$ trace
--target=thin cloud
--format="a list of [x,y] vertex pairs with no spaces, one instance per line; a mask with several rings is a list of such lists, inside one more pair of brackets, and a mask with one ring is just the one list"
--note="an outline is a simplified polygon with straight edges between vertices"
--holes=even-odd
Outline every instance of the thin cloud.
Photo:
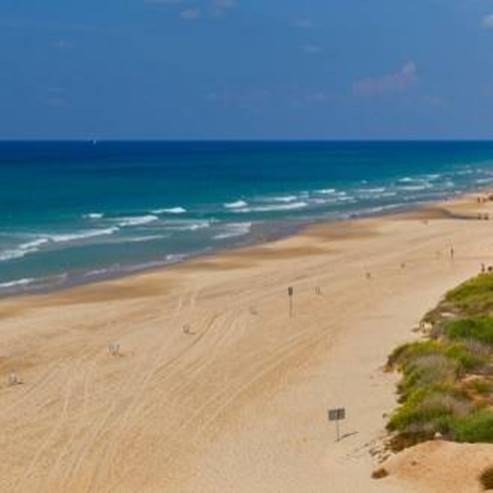
[[302,49],[305,53],[310,54],[312,55],[321,53],[324,50],[319,45],[311,44],[306,44],[302,46]]
[[144,0],[145,5],[146,4],[153,5],[174,5],[182,3],[186,0]]
[[213,3],[216,8],[223,9],[227,9],[235,7],[237,4],[236,0],[214,0]]
[[237,6],[237,0],[213,0],[210,9],[210,14],[214,17],[220,17],[226,14],[227,11],[231,10]]
[[413,85],[418,80],[417,67],[413,61],[409,61],[397,72],[374,77],[368,77],[358,81],[353,84],[353,94],[358,95],[367,95],[403,92]]
[[235,8],[238,4],[237,0],[154,0],[143,0],[145,5],[155,6],[170,7],[168,8],[178,7],[178,15],[184,20],[195,20],[204,16],[215,17],[222,17],[229,11]]
[[301,29],[312,29],[314,26],[313,22],[309,19],[305,18],[301,18],[294,21],[294,26]]
[[493,29],[493,14],[483,16],[482,23],[483,28],[488,29]]
[[189,8],[191,9],[182,10],[184,11],[180,12],[180,17],[184,20],[188,21],[192,21],[197,19],[199,18],[201,14],[200,9],[196,8]]
[[51,46],[56,49],[61,50],[66,50],[72,48],[72,44],[69,42],[65,40],[58,40],[54,42],[53,42]]

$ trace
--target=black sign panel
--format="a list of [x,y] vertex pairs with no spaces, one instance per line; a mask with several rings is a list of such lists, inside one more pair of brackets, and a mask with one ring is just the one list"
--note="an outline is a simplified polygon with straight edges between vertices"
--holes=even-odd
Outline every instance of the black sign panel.
[[344,420],[346,416],[346,412],[344,408],[341,408],[337,409],[333,409],[328,411],[329,422],[330,421],[337,421]]

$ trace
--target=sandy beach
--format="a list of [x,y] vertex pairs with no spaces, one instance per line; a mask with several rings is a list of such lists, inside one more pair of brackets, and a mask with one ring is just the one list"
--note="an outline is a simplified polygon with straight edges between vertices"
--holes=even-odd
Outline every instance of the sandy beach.
[[[482,263],[493,264],[493,221],[477,220],[477,211],[493,213],[492,203],[478,204],[473,196],[398,215],[313,226],[292,237],[189,261],[171,268],[47,294],[3,299],[0,307],[0,492],[67,492],[268,493],[445,492],[436,475],[448,473],[440,467],[433,479],[414,482],[405,464],[397,464],[383,481],[370,479],[376,463],[370,452],[385,434],[385,415],[395,407],[395,376],[382,371],[388,355],[397,344],[418,337],[412,330],[447,290],[478,272]],[[342,440],[336,443],[335,426],[328,422],[327,409],[345,406],[348,418],[341,424]],[[492,452],[492,447],[469,447],[467,454],[450,454],[450,467]],[[9,372],[15,371],[23,385],[7,386]],[[294,287],[293,316],[289,317],[288,286]],[[111,343],[119,344],[120,356],[111,356],[107,350]],[[456,493],[477,491],[476,484],[466,484]],[[440,456],[435,449],[448,444],[434,444],[430,462]],[[452,245],[456,255],[452,261],[449,254]]]

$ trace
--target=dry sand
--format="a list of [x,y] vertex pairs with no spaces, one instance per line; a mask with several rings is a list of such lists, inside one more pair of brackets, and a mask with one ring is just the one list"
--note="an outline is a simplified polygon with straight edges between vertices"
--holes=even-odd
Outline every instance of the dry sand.
[[[420,212],[313,227],[301,234],[268,244],[208,256],[169,269],[38,296],[10,298],[0,302],[0,492],[51,492],[284,493],[317,492],[334,493],[439,491],[432,481],[410,481],[403,466],[393,465],[391,477],[378,481],[369,478],[375,465],[369,451],[384,433],[384,415],[395,407],[395,376],[381,371],[389,352],[398,344],[417,336],[411,330],[446,290],[478,272],[481,262],[493,264],[493,222],[456,218],[448,212],[475,218],[478,207],[493,212],[491,204],[479,206],[470,198]],[[343,439],[336,444],[334,426],[327,421],[327,408],[345,406],[348,418],[342,425]],[[287,287],[294,286],[294,317],[289,319]],[[7,387],[8,373],[14,368],[23,384]],[[120,343],[121,356],[108,355],[108,344]],[[468,459],[450,453],[450,466]],[[471,487],[460,492],[477,491],[476,482],[471,478]],[[455,261],[448,258],[451,244],[455,249]]]

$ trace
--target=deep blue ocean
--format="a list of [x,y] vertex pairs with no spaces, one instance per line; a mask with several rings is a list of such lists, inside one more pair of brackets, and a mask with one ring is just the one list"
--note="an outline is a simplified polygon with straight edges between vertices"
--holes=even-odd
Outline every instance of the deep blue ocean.
[[62,286],[176,262],[193,255],[254,241],[262,237],[285,234],[304,223],[380,213],[478,188],[493,182],[493,142],[149,142],[2,142],[0,146],[0,294]]

